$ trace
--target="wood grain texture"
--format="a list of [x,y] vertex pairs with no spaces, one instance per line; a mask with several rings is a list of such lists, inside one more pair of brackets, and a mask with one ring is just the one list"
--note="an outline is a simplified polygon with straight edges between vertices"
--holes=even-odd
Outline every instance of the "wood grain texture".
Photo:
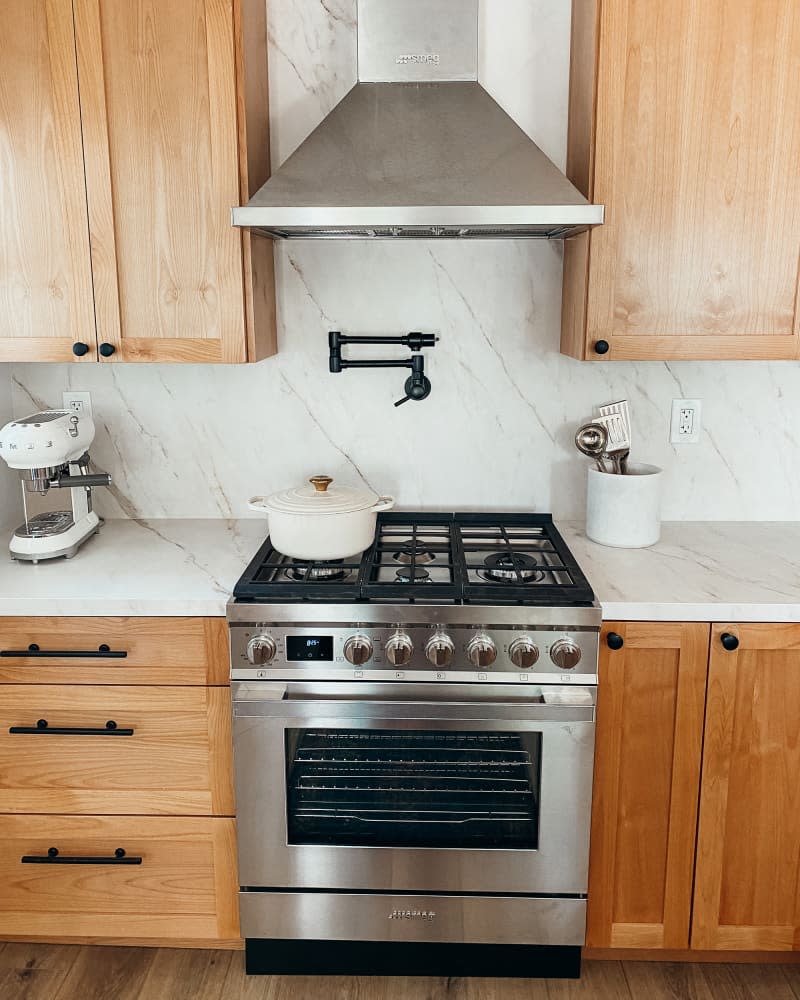
[[[237,0],[234,4],[234,25],[237,62],[238,133],[239,143],[240,196],[244,204],[270,177],[270,161],[267,25],[267,5],[265,0]],[[248,361],[258,361],[277,352],[277,325],[273,241],[252,235],[247,231],[242,231],[244,262],[244,286]]]
[[[574,3],[571,30],[571,45],[568,146],[566,172],[569,179],[588,200],[593,201],[594,178],[597,69],[599,54],[600,4],[578,0]],[[584,360],[586,349],[586,329],[590,264],[591,238],[588,232],[565,241],[562,292],[562,353]]]
[[0,684],[118,684],[229,685],[229,661],[225,618],[133,617],[68,618],[52,617],[2,617],[0,621],[0,649],[25,651],[31,644],[38,644],[42,650],[97,650],[101,644],[108,644],[113,651],[128,651],[126,659],[104,660],[73,658],[0,658]]
[[[214,949],[189,954],[170,947],[157,950],[85,947],[67,949],[35,945],[6,946],[7,957],[0,951],[0,974],[14,975],[13,985],[20,991],[9,994],[9,999],[84,1000],[217,1000],[397,1000],[568,1000],[739,1000],[798,1000],[796,966],[737,966],[722,964],[683,967],[672,963],[584,962],[581,980],[483,979],[404,977],[247,977],[242,957]],[[54,993],[24,992],[43,975],[50,975]]]
[[[75,936],[84,937],[231,939],[239,936],[238,926],[234,820],[228,818],[0,816],[0,883],[5,888],[0,898],[0,935],[60,935],[67,926]],[[120,846],[131,856],[141,856],[144,862],[138,866],[72,866],[22,865],[19,859],[24,855],[44,854],[53,845],[64,855],[109,856]]]
[[[1,813],[233,815],[233,799],[229,692],[227,688],[30,685],[4,685],[0,702],[0,809]],[[121,729],[133,728],[133,736],[28,735],[9,732],[11,727],[34,727],[41,718],[52,727],[88,727],[102,730],[110,719]]]
[[[88,134],[96,140],[86,155],[99,157],[86,176],[91,215],[93,263],[104,288],[113,289],[115,267],[120,319],[118,349],[110,361],[245,361],[242,249],[240,234],[230,226],[230,209],[239,199],[236,80],[231,0],[135,0],[121,5],[110,0],[75,0],[75,21],[81,64],[82,109]],[[114,343],[114,297],[110,291],[100,302],[107,307],[98,329]]]
[[[800,948],[800,625],[721,624],[713,626],[702,779],[692,946],[699,949],[795,950]],[[741,644],[735,652],[725,651],[719,638],[724,631],[737,635]]]
[[0,257],[0,361],[73,361],[72,344],[78,340],[91,346],[84,360],[96,358],[87,216],[83,182],[84,170],[71,0],[4,0],[0,25]]
[[[573,37],[578,53],[599,16],[595,117],[591,129],[586,122],[588,101],[571,101],[570,162],[585,169],[587,140],[594,134],[593,197],[606,206],[606,224],[567,250],[562,352],[581,358],[596,358],[591,345],[603,338],[612,345],[606,360],[651,359],[793,359],[800,356],[799,266],[800,262],[800,188],[796,182],[800,147],[800,11],[794,0],[711,0],[703,5],[687,0],[666,4],[653,0],[575,0]],[[573,59],[572,86],[588,92],[582,61]],[[585,296],[586,316],[582,339],[578,334]]]
[[[589,947],[688,948],[709,626],[699,623],[605,623],[601,636],[587,939]],[[604,639],[611,630],[623,636],[626,645],[619,651],[610,651]]]

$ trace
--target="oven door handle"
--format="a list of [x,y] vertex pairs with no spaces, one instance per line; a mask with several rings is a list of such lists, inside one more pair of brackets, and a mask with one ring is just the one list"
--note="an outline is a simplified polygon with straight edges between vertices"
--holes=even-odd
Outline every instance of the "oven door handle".
[[[264,684],[263,688],[249,686],[243,697],[234,697],[233,712],[235,718],[266,718],[298,721],[314,719],[317,725],[321,719],[342,720],[368,719],[404,720],[557,722],[594,722],[595,714],[594,693],[589,689],[579,689],[586,693],[586,703],[556,703],[537,701],[474,698],[449,701],[414,697],[408,692],[402,698],[402,685],[395,698],[382,692],[380,696],[323,697],[295,692],[287,685]],[[570,689],[577,695],[578,689]]]

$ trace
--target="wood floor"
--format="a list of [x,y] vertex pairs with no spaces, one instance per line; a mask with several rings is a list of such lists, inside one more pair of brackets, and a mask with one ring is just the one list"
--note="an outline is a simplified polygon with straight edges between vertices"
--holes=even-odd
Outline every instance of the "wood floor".
[[581,981],[554,981],[482,979],[245,977],[241,952],[65,946],[0,943],[0,999],[5,1000],[585,1000],[641,1000],[800,1000],[800,966],[683,964],[640,962],[585,962]]

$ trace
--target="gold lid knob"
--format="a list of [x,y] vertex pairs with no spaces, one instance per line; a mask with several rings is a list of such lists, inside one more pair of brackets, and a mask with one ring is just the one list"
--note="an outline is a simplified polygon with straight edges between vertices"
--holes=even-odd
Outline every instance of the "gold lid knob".
[[311,477],[309,481],[314,487],[317,492],[326,492],[329,485],[334,481],[331,477],[322,475]]

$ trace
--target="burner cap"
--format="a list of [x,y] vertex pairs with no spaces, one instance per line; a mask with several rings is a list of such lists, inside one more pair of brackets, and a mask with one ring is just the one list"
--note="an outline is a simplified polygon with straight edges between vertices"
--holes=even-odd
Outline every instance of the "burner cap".
[[429,572],[424,568],[420,566],[416,566],[413,571],[413,580],[412,577],[412,571],[410,566],[402,566],[396,570],[396,578],[398,582],[405,583],[426,583],[431,582]]
[[431,551],[421,548],[415,548],[415,544],[413,539],[408,539],[398,542],[396,551],[391,555],[394,561],[403,565],[409,565],[412,561],[412,555],[415,556],[415,562],[418,566],[424,564],[434,561],[436,557]]
[[486,581],[494,583],[533,583],[540,582],[545,579],[546,574],[538,565],[535,559],[529,555],[519,552],[501,552],[487,556],[484,562],[485,569],[478,571],[478,575]]
[[292,559],[292,564],[286,570],[287,577],[293,581],[332,582],[345,579],[348,574],[342,565],[343,560],[326,561],[312,564],[302,560]]

